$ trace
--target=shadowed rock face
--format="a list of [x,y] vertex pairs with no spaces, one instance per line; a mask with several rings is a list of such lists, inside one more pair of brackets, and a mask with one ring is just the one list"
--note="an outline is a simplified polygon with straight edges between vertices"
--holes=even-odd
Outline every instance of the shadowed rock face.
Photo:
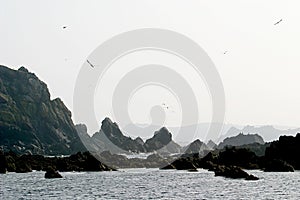
[[115,145],[123,150],[135,152],[145,152],[145,149],[141,143],[141,141],[138,141],[134,140],[131,138],[123,135],[117,124],[118,123],[113,123],[109,118],[105,118],[102,122],[101,130],[110,141]]
[[153,137],[145,141],[145,147],[147,150],[149,152],[161,149],[162,148],[172,141],[172,136],[170,132],[164,127],[159,130],[155,132]]
[[277,170],[281,168],[280,166],[287,166],[288,163],[290,165],[296,170],[300,170],[300,133],[298,133],[295,137],[291,136],[280,136],[279,140],[277,141],[272,142],[268,148],[266,149],[266,153],[265,155],[267,160],[278,160],[285,161],[287,164],[283,162],[274,162],[270,164],[272,165],[279,165],[279,167],[272,166],[274,167],[269,167],[271,171],[279,171]]
[[20,153],[48,154],[50,155],[65,154],[69,154],[84,150],[85,149],[79,138],[71,118],[71,113],[59,98],[50,101],[50,94],[46,84],[37,78],[35,74],[28,72],[28,70],[22,67],[18,70],[13,70],[3,66],[0,66],[0,146],[5,150],[10,149]]

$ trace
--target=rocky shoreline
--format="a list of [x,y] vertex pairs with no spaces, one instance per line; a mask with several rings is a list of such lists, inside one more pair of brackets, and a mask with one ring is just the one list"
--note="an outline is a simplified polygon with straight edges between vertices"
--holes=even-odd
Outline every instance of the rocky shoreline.
[[0,173],[12,172],[21,173],[26,173],[34,171],[32,170],[41,171],[46,171],[45,178],[56,178],[60,176],[57,171],[61,172],[84,171],[114,171],[117,170],[102,163],[98,160],[91,154],[89,152],[79,153],[66,157],[47,157],[40,155],[18,155],[12,151],[4,153],[0,151]]
[[244,171],[244,169],[256,169],[268,172],[292,172],[295,170],[300,170],[299,166],[298,150],[299,152],[300,133],[296,137],[288,136],[281,136],[279,140],[272,142],[266,150],[266,154],[262,156],[258,156],[252,151],[246,148],[226,147],[220,150],[218,149],[210,152],[204,157],[200,153],[188,154],[182,154],[179,158],[173,157],[164,157],[158,154],[154,153],[150,155],[145,159],[139,158],[128,158],[123,155],[112,154],[108,150],[98,154],[93,154],[89,152],[79,153],[64,157],[48,157],[40,155],[19,155],[11,151],[7,152],[0,151],[0,173],[12,172],[21,173],[31,172],[32,170],[45,171],[45,178],[61,178],[59,172],[86,171],[114,171],[118,168],[159,168],[163,170],[173,169],[178,170],[187,170],[194,173],[198,168],[202,168],[215,172],[215,176],[222,176],[228,178],[251,180],[259,180],[259,178]]

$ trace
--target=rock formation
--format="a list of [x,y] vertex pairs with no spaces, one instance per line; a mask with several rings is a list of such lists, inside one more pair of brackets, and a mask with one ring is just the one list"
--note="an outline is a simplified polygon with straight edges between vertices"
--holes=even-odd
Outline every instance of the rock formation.
[[79,138],[71,118],[71,113],[59,98],[51,100],[47,85],[43,82],[34,74],[29,72],[23,66],[18,70],[13,70],[0,65],[0,147],[7,151],[10,150],[21,153],[48,154],[48,155],[69,154],[85,150]]
[[[270,147],[269,146],[266,150],[266,154],[265,155],[266,159],[271,161],[274,160],[281,160],[292,166],[295,170],[300,170],[300,133],[298,133],[295,137],[291,136],[280,136],[279,140],[271,142]],[[273,164],[281,164],[277,162],[276,162]]]
[[238,146],[255,143],[262,144],[264,144],[264,141],[262,137],[257,134],[248,134],[246,135],[242,133],[241,133],[236,136],[230,137],[229,137],[223,140],[218,146],[219,149],[221,149],[225,147],[226,146]]

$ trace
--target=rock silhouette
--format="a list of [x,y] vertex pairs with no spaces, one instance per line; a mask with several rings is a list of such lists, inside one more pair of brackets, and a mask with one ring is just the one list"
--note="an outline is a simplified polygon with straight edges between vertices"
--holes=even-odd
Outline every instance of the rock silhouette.
[[49,167],[46,172],[45,174],[45,178],[47,179],[58,178],[62,178],[62,176],[55,170],[51,167]]

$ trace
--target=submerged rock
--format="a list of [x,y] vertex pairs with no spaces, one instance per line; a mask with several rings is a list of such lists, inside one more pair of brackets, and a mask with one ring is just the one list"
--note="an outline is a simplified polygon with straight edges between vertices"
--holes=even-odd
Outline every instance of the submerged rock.
[[259,178],[254,176],[255,175],[250,175],[239,167],[235,166],[231,166],[219,165],[214,169],[215,175],[216,176],[222,176],[228,178],[239,179],[241,178],[247,180],[259,180]]

